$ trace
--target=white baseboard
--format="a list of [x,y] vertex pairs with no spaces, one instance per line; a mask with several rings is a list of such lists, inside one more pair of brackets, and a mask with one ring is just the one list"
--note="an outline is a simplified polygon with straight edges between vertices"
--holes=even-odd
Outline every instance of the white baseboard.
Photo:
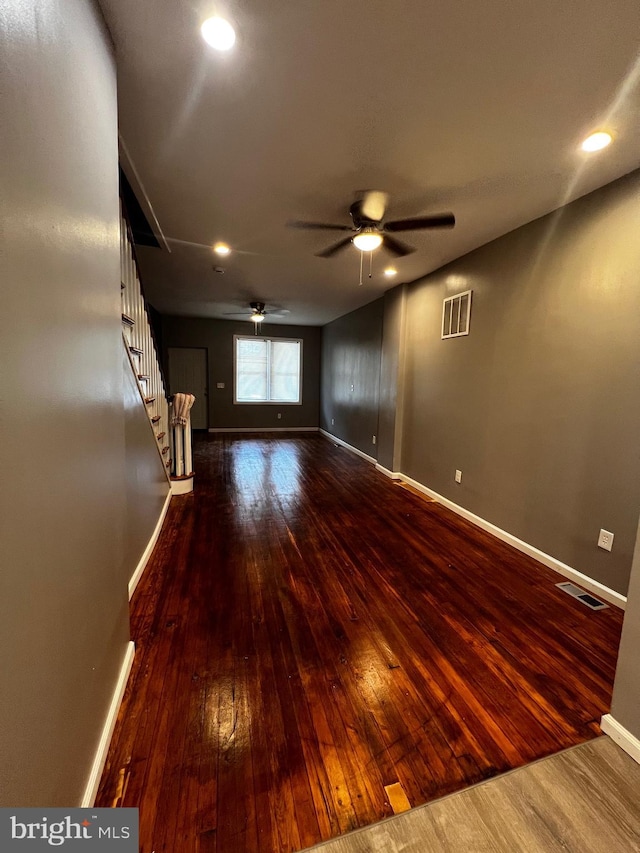
[[640,740],[633,735],[609,714],[602,716],[601,725],[602,731],[606,734],[632,758],[640,764]]
[[79,807],[88,808],[93,806],[106,760],[111,739],[126,686],[131,670],[135,653],[135,642],[129,641],[126,650],[105,722],[81,803]]
[[459,515],[546,566],[617,607],[624,610],[627,602],[626,597],[540,550],[485,520],[406,475],[401,474],[400,479],[439,502]]
[[253,433],[276,432],[317,432],[319,427],[246,427],[242,428],[238,427],[230,427],[226,428],[209,428],[208,433]]
[[329,440],[345,448],[376,466],[377,463],[375,458],[368,455],[362,451],[321,428],[319,430],[320,434]]
[[375,468],[389,478],[393,480],[402,480],[402,474],[399,472],[394,472],[390,470],[378,463],[376,463]]
[[131,600],[140,579],[146,567],[148,561],[154,548],[160,533],[169,505],[173,493],[169,491],[159,517],[153,533],[128,584],[129,600]]

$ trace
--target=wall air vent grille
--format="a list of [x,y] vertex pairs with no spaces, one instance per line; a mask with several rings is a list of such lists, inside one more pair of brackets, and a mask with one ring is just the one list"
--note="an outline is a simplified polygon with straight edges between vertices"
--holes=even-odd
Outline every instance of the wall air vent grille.
[[468,335],[469,333],[472,291],[470,290],[463,293],[453,296],[445,298],[443,302],[442,327],[442,339]]
[[568,582],[562,582],[555,585],[559,588],[579,600],[587,606],[594,610],[599,610],[607,608],[609,606],[584,590],[572,583]]

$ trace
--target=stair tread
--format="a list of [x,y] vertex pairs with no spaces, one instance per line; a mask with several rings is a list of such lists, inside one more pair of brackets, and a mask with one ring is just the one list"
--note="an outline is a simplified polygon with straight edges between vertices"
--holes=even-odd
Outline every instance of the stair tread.
[[170,449],[170,447],[168,446],[166,446],[162,448],[162,454],[165,455]]
[[147,380],[151,377],[149,375],[143,374],[139,374],[137,375],[139,380]]
[[160,441],[163,439],[166,434],[165,432],[162,432],[157,435],[157,440]]
[[154,402],[155,402],[156,398],[155,396],[153,397],[146,397],[145,400],[145,404],[150,404]]
[[143,350],[133,345],[130,345],[129,348],[130,352],[135,355],[141,355],[143,354]]
[[128,315],[124,313],[122,313],[122,322],[129,326],[131,326],[135,325],[135,320]]
[[156,423],[160,421],[161,420],[161,416],[160,415],[156,415],[151,418],[152,423]]

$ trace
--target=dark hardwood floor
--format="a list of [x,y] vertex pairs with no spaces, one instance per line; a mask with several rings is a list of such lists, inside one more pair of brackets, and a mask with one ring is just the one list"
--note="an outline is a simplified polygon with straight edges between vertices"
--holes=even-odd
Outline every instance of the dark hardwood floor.
[[595,613],[554,587],[562,578],[438,505],[391,482],[364,461],[315,434],[302,437],[209,437],[196,443],[196,492],[172,501],[162,535],[132,603],[132,635],[138,650],[95,805],[139,806],[142,852],[181,851],[188,853],[279,853],[297,850],[392,814],[385,787],[400,783],[412,807],[599,735],[598,719],[609,707],[622,615],[615,607]]

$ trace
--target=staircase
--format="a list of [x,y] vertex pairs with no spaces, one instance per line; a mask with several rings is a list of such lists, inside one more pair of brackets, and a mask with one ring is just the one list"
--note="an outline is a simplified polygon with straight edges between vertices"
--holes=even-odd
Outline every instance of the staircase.
[[139,389],[142,403],[145,407],[164,469],[171,486],[172,494],[183,494],[193,490],[193,474],[191,456],[191,430],[190,417],[185,426],[172,427],[170,421],[170,408],[160,365],[160,357],[148,315],[135,257],[131,232],[121,207],[120,248],[121,271],[122,325],[123,340]]

